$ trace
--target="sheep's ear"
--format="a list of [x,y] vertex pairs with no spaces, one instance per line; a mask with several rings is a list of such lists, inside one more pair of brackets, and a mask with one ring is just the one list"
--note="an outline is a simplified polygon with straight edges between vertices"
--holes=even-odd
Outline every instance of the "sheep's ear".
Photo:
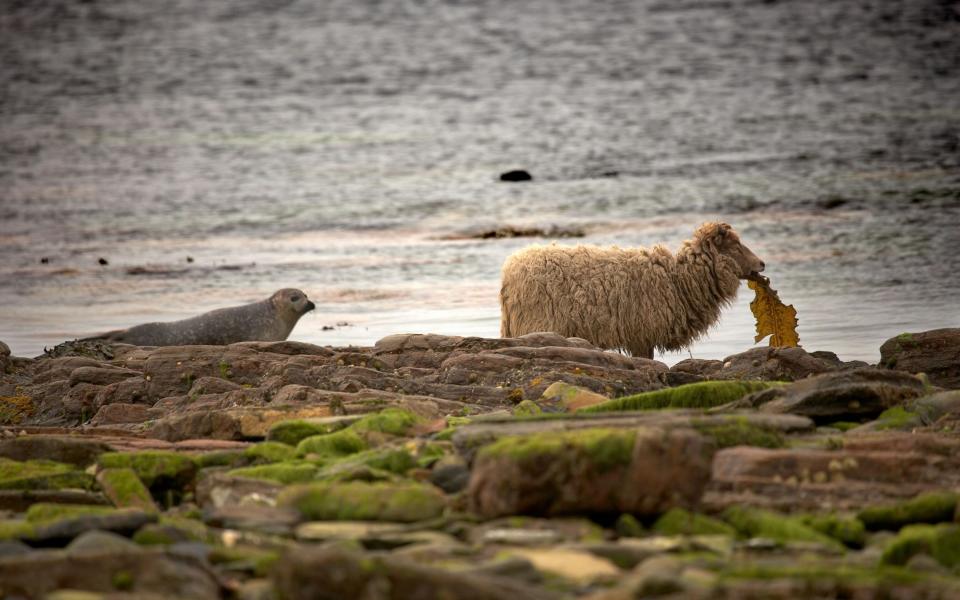
[[718,223],[717,232],[717,236],[720,241],[724,241],[731,230],[731,226],[725,223]]

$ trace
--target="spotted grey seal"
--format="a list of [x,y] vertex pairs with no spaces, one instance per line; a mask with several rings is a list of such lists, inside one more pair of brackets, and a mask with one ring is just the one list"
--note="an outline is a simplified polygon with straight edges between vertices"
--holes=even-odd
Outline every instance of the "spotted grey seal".
[[138,325],[127,329],[111,331],[85,340],[103,340],[140,346],[215,345],[222,345],[244,341],[281,341],[286,339],[300,318],[316,306],[300,289],[286,288],[275,292],[269,299],[245,305],[214,310],[195,317],[173,322],[155,322]]

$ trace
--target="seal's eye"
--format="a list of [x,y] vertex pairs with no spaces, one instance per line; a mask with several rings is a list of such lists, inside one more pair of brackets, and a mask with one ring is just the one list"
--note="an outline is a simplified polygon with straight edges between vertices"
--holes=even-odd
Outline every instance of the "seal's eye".
[[296,295],[292,295],[291,297],[290,295],[290,301],[293,302],[297,302],[300,300],[300,296]]

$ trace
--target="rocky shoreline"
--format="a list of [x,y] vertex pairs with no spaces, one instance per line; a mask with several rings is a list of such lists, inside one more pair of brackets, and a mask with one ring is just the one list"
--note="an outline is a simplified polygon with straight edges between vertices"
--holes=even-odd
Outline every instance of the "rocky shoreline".
[[720,361],[686,360],[674,366],[602,351],[581,340],[540,333],[508,340],[414,335],[391,336],[368,348],[335,348],[292,342],[151,348],[78,342],[64,344],[35,359],[13,357],[0,342],[0,594],[12,598],[520,598],[960,598],[960,328],[901,335],[882,344],[880,365],[842,361],[832,353],[758,347]]

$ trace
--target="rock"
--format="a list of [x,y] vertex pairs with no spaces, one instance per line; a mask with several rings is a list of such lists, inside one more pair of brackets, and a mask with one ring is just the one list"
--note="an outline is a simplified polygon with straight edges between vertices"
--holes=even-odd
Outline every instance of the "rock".
[[724,361],[718,360],[697,359],[689,358],[678,362],[670,368],[670,373],[681,373],[698,376],[707,379],[713,378],[724,366]]
[[289,536],[293,534],[294,528],[301,519],[299,513],[293,510],[269,506],[255,505],[241,501],[237,503],[232,503],[219,508],[211,507],[204,511],[204,523],[210,526],[225,529],[240,529],[246,531],[253,531],[273,535]]
[[80,534],[64,548],[68,553],[73,554],[88,552],[93,552],[97,553],[105,551],[126,552],[137,552],[141,550],[139,546],[126,537],[108,531],[98,530],[91,530]]
[[319,417],[285,420],[274,423],[267,432],[266,439],[294,446],[304,439],[316,435],[331,433],[344,428],[360,419],[360,415],[339,415],[341,416]]
[[574,517],[545,519],[522,516],[511,516],[486,522],[471,529],[467,536],[468,541],[474,544],[497,544],[513,546],[555,546],[561,543],[576,543],[591,540],[602,540],[606,534],[605,530],[588,519]]
[[336,600],[348,598],[376,598],[380,600],[403,600],[415,598],[421,600],[439,600],[453,598],[460,600],[502,600],[506,598],[520,598],[532,600],[555,598],[553,594],[506,578],[480,577],[466,573],[456,573],[385,556],[359,554],[333,548],[303,547],[287,553],[277,562],[271,577],[279,596],[291,600]]
[[518,556],[532,563],[536,569],[551,577],[558,577],[569,580],[578,585],[585,585],[599,582],[615,580],[622,572],[610,561],[581,550],[558,548],[531,548],[529,549],[513,549],[508,551],[508,556]]
[[277,496],[285,486],[273,481],[235,477],[231,476],[226,473],[204,468],[197,482],[195,492],[197,503],[206,510],[212,508],[225,508],[237,506],[262,506],[271,507],[275,506]]
[[411,522],[421,521],[438,517],[442,514],[446,506],[446,500],[442,493],[432,486],[414,483],[371,483],[354,481],[343,483],[317,483],[288,486],[277,498],[278,506],[296,509],[306,520],[361,520]]
[[7,357],[11,355],[11,351],[8,345],[0,340],[0,357]]
[[453,494],[461,491],[466,488],[469,482],[470,474],[470,470],[464,459],[458,456],[445,456],[436,462],[433,466],[430,475],[429,482],[449,494]]
[[104,386],[119,382],[129,378],[140,377],[141,373],[135,370],[112,366],[101,365],[96,367],[79,367],[70,372],[69,385],[72,387],[82,383],[86,383],[99,386]]
[[827,361],[815,358],[799,347],[778,348],[772,347],[758,347],[724,358],[721,371],[711,373],[711,377],[722,379],[734,379],[776,381],[793,381],[824,372],[835,370],[837,366]]
[[554,405],[559,406],[563,412],[574,412],[579,409],[589,407],[607,401],[608,397],[580,387],[561,382],[555,382],[549,386],[544,391],[539,401],[543,405],[549,406]]
[[193,397],[209,394],[221,394],[242,389],[242,386],[234,382],[224,379],[220,377],[204,376],[195,381],[187,393],[188,396]]
[[0,490],[53,490],[69,488],[90,489],[93,483],[93,476],[77,469],[72,465],[44,460],[19,462],[0,457]]
[[22,435],[15,438],[0,440],[0,456],[19,461],[35,460],[39,459],[71,464],[80,467],[85,467],[94,463],[99,455],[111,450],[110,446],[97,440],[85,439],[79,436],[41,435]]
[[887,529],[896,531],[907,525],[919,523],[933,524],[953,521],[960,498],[957,493],[945,491],[939,491],[919,495],[913,498],[895,504],[883,506],[868,506],[858,513],[857,517],[869,530]]
[[149,488],[152,493],[160,495],[168,491],[179,491],[192,483],[197,471],[197,464],[192,458],[175,452],[161,451],[145,451],[126,453],[106,453],[101,455],[98,460],[98,470],[130,468],[143,484]]
[[108,425],[139,423],[147,422],[150,418],[150,412],[149,407],[141,404],[118,403],[102,405],[94,416],[89,422],[89,425],[96,427]]
[[588,429],[566,432],[545,432],[528,436],[504,437],[480,450],[474,463],[468,494],[472,509],[485,518],[515,514],[557,515],[582,513],[655,515],[677,505],[688,506],[697,502],[710,476],[709,463],[713,445],[691,430],[668,430],[647,428],[630,430],[610,429]]
[[940,437],[934,434],[889,432],[844,437],[840,450],[818,450],[806,448],[770,449],[747,447],[734,447],[721,450],[714,457],[712,479],[703,500],[703,508],[708,512],[718,512],[730,506],[751,506],[786,511],[859,510],[868,506],[901,501],[923,493],[947,489],[960,485],[960,440]]
[[17,512],[25,512],[31,505],[39,503],[98,505],[106,506],[111,503],[101,493],[75,489],[62,489],[60,490],[0,490],[0,510],[7,510]]
[[952,389],[960,389],[960,328],[945,328],[916,333],[905,333],[884,342],[880,349],[881,356],[880,366],[890,369],[895,369],[912,373],[924,373],[934,385]]
[[133,509],[117,509],[101,506],[63,505],[38,503],[31,506],[26,512],[26,525],[29,526],[20,537],[36,545],[63,545],[84,532],[96,530],[109,531],[129,535],[147,523],[156,521],[156,515]]
[[960,525],[954,524],[942,524],[938,525],[911,525],[903,528],[884,550],[881,559],[881,564],[892,565],[902,565],[918,554],[928,554],[941,565],[948,568],[953,568],[960,563]]
[[96,476],[97,482],[105,495],[117,508],[133,508],[148,512],[157,512],[157,507],[147,488],[132,469],[128,468],[101,469]]
[[750,393],[781,386],[777,382],[749,381],[722,381],[704,381],[632,395],[604,401],[581,409],[586,413],[595,413],[640,410],[656,410],[668,408],[698,408],[705,409],[729,404],[737,401]]
[[440,544],[451,547],[463,546],[451,536],[439,532],[411,529],[403,524],[356,521],[319,521],[304,523],[296,528],[296,539],[312,543],[334,540],[349,540],[358,542],[368,549],[377,550],[391,550],[405,546],[425,543]]
[[766,402],[760,407],[761,411],[771,413],[787,413],[807,416],[820,423],[844,420],[853,420],[877,417],[886,409],[922,395],[924,391],[923,383],[915,377],[903,373],[872,368],[857,369],[824,374],[809,378],[778,389],[774,392],[775,398]]
[[212,600],[220,598],[220,586],[212,574],[200,564],[180,558],[174,558],[159,550],[144,550],[136,551],[107,549],[99,552],[92,551],[79,553],[60,551],[45,551],[0,558],[0,579],[5,593],[12,597],[41,598],[57,589],[76,589],[113,594],[120,589],[140,595],[153,594],[157,596],[190,600]]
[[153,422],[149,432],[152,437],[173,441],[197,438],[210,438],[224,440],[239,440],[255,438],[264,438],[271,427],[278,422],[294,419],[305,419],[332,416],[331,406],[320,406],[261,408],[243,408],[209,411],[193,411],[182,414],[171,415]]
[[500,181],[511,182],[531,181],[533,178],[531,174],[525,170],[520,169],[516,170],[512,170],[501,173],[499,177]]

